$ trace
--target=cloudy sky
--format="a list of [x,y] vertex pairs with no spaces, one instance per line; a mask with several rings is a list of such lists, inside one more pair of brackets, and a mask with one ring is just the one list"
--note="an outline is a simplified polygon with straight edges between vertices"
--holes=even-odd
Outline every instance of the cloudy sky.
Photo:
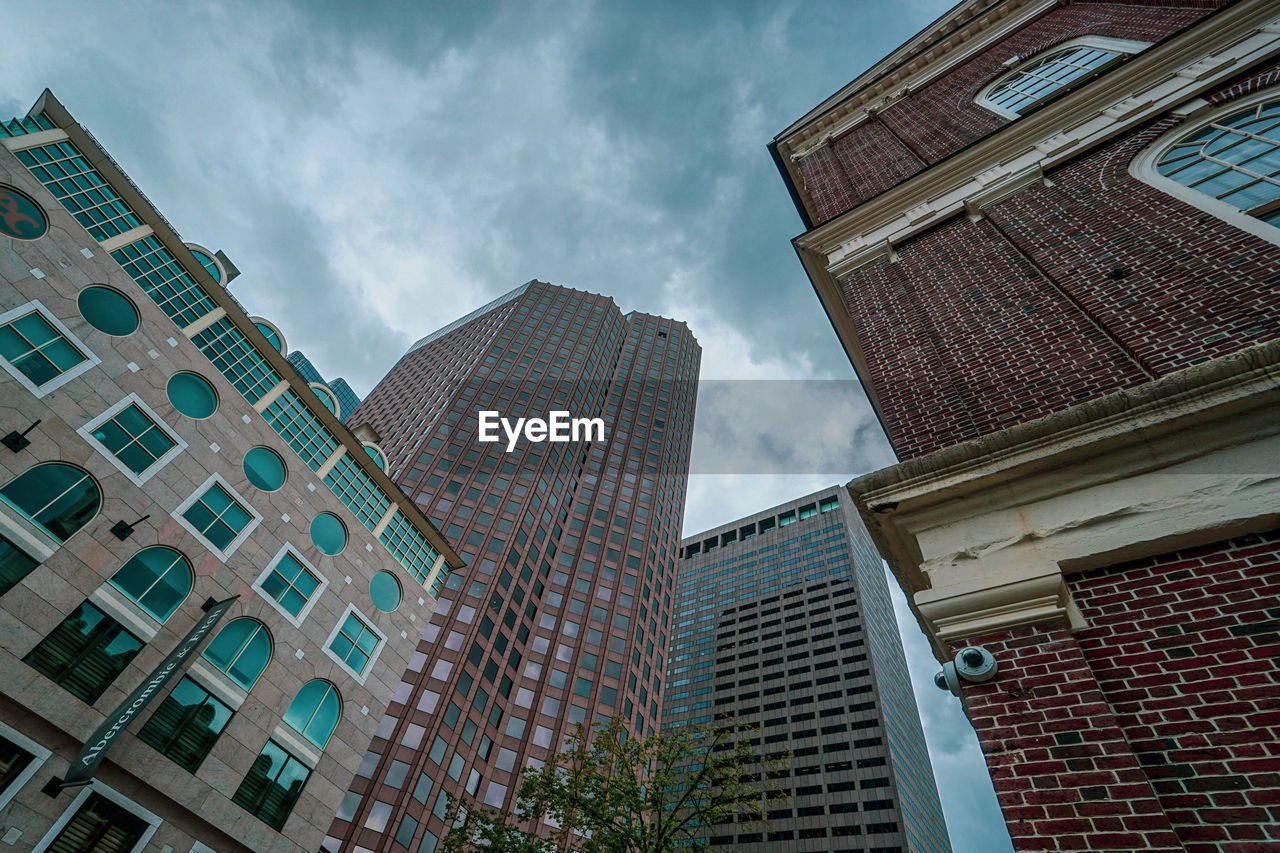
[[[946,0],[597,2],[425,2],[81,2],[0,0],[6,43],[0,113],[21,116],[47,85],[97,137],[186,238],[226,252],[244,273],[231,288],[252,312],[273,319],[328,377],[345,376],[359,394],[369,390],[414,340],[532,277],[613,296],[620,306],[687,320],[704,349],[702,377],[715,380],[701,394],[686,529],[690,534],[894,461],[789,242],[802,226],[765,147],[774,134],[943,12]],[[936,666],[909,616],[903,632],[956,851],[1010,850],[975,739],[956,702],[928,682]]]

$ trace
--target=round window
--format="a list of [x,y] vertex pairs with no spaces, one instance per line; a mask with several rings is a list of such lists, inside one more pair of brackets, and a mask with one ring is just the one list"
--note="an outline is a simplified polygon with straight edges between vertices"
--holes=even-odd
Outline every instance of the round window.
[[116,336],[125,336],[134,332],[139,326],[139,314],[133,303],[121,293],[109,287],[95,285],[87,287],[80,291],[77,300],[78,307],[82,315],[93,327],[109,335]]
[[13,238],[31,240],[41,237],[48,231],[48,221],[43,211],[37,203],[24,193],[12,187],[0,185],[0,233]]
[[262,491],[275,491],[284,484],[287,472],[284,461],[273,451],[264,447],[254,447],[245,454],[243,465],[246,476],[253,485]]
[[167,394],[172,405],[181,413],[193,419],[202,419],[211,416],[217,409],[218,399],[214,389],[207,380],[196,374],[183,372],[175,374],[167,384]]
[[313,542],[320,551],[328,555],[335,555],[339,553],[345,548],[347,541],[347,531],[342,522],[335,516],[329,513],[321,513],[314,518],[310,526],[310,534]]
[[380,571],[372,577],[369,591],[373,604],[379,609],[385,612],[392,612],[398,607],[401,601],[402,593],[400,585],[396,578],[390,573],[385,571]]
[[264,336],[267,339],[268,343],[278,351],[282,351],[283,348],[281,338],[274,328],[262,322],[255,322],[255,326]]

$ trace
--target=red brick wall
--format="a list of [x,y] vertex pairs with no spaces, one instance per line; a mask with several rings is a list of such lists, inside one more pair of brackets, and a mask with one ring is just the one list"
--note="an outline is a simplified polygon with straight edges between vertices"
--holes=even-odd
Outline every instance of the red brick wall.
[[1165,813],[1191,853],[1280,849],[1280,624],[1280,530],[1071,577],[1070,588],[1090,627],[1077,633],[1075,641],[1153,787]]
[[900,458],[911,458],[1053,412],[1280,336],[1280,247],[1240,230],[1129,175],[1131,159],[1177,122],[1169,117],[1116,140],[1048,174],[1053,186],[1034,185],[985,211],[987,217],[976,224],[961,215],[896,248],[898,263],[882,261],[857,269],[842,280],[843,295],[863,349],[889,437]]
[[[1025,58],[1074,38],[1088,34],[1156,43],[1208,14],[1217,3],[1169,1],[1155,4],[1141,2],[1075,3],[1058,7],[882,111],[868,128],[856,129],[834,145],[845,168],[844,192],[831,191],[839,182],[829,173],[834,161],[826,146],[798,163],[799,184],[810,199],[815,222],[823,222],[909,177],[919,169],[905,167],[912,161],[933,164],[1007,124],[1009,120],[974,103],[979,90],[1009,69],[1003,63],[1014,55]],[[897,137],[890,143],[883,139],[885,128]]]
[[1120,725],[1100,692],[1079,645],[1063,624],[1020,628],[970,640],[995,653],[1000,668],[993,682],[963,685],[967,713],[977,732],[1015,850],[1022,851],[1184,851]]

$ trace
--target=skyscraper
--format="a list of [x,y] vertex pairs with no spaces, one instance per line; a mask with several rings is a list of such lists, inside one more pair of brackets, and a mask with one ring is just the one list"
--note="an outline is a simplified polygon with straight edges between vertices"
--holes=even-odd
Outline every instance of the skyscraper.
[[745,851],[836,851],[873,849],[885,853],[938,853],[951,850],[880,558],[845,490],[832,487],[687,538],[682,542],[663,722],[669,728],[730,718],[760,728],[751,741],[762,754],[790,751],[790,765],[769,778],[792,798],[769,813],[768,828],[729,824],[708,827],[704,835],[715,848]]
[[[326,850],[431,850],[442,832],[448,793],[463,790],[494,807],[511,806],[518,769],[558,748],[569,727],[622,714],[636,733],[656,731],[664,683],[677,549],[685,492],[700,349],[684,323],[635,312],[625,315],[606,297],[532,281],[417,342],[362,403],[354,420],[371,424],[382,437],[393,478],[458,546],[467,568],[451,574],[432,619],[326,841]],[[557,411],[604,421],[604,435],[566,442],[519,440],[480,441],[481,413],[548,419]]]
[[795,246],[902,462],[848,484],[864,521],[907,593],[940,661],[962,667],[969,677],[949,680],[976,728],[1015,849],[1115,851],[1273,848],[1280,775],[1253,756],[1277,754],[1275,657],[1280,656],[1275,604],[1280,592],[1280,156],[1280,11],[1274,0],[1046,2],[962,2],[780,134],[771,147],[807,226]]

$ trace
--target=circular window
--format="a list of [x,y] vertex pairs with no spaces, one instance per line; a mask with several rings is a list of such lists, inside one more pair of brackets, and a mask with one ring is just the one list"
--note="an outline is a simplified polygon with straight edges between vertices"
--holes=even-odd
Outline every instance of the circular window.
[[96,329],[112,336],[127,336],[139,327],[139,314],[133,303],[125,296],[112,288],[94,285],[85,288],[78,294],[77,303],[81,314]]
[[337,517],[329,513],[321,513],[314,518],[310,526],[310,534],[313,542],[320,551],[328,555],[336,555],[343,550],[347,542],[347,532],[345,526]]
[[385,612],[392,612],[398,607],[401,601],[402,593],[400,585],[396,578],[390,573],[385,571],[380,571],[372,577],[369,591],[373,604],[379,609]]
[[193,419],[203,419],[209,417],[216,411],[218,403],[217,395],[208,381],[196,374],[183,372],[174,375],[167,384],[167,394],[172,405],[181,413]]
[[48,221],[43,211],[35,201],[17,189],[7,186],[0,185],[0,233],[17,239],[32,240],[42,236],[48,231]]
[[284,461],[273,451],[264,447],[254,447],[245,454],[243,465],[246,476],[253,485],[262,491],[274,491],[280,488],[285,482],[287,470]]

